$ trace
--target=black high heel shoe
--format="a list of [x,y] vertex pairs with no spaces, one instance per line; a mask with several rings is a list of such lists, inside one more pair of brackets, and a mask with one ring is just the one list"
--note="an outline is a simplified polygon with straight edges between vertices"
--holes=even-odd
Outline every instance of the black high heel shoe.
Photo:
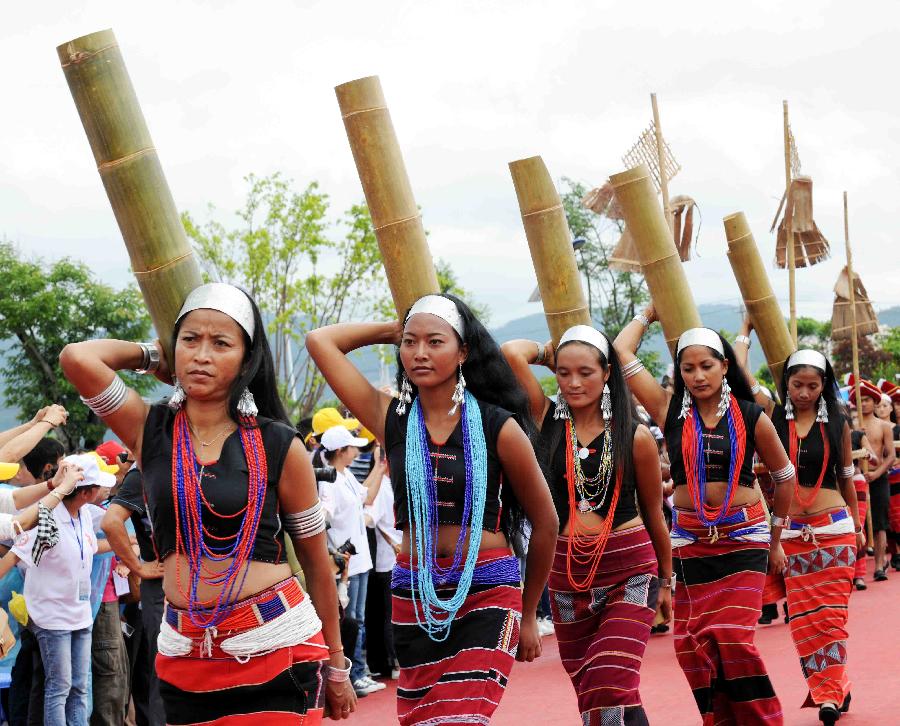
[[844,701],[839,710],[843,713],[848,713],[851,701],[851,693],[848,692],[847,696],[845,697]]
[[826,704],[822,704],[819,709],[819,718],[821,722],[827,726],[832,726],[841,718],[841,711],[833,704],[828,703]]

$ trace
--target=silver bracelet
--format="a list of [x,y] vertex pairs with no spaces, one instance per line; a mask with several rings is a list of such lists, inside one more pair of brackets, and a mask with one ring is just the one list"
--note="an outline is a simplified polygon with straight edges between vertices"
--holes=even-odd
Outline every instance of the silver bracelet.
[[546,347],[535,341],[538,350],[536,358],[534,364],[539,365],[543,365],[546,360]]
[[773,514],[771,520],[771,527],[777,527],[786,528],[788,525],[790,520],[789,516],[782,517]]
[[114,413],[124,406],[127,399],[129,389],[125,385],[118,375],[114,373],[114,376],[108,387],[95,396],[90,398],[81,397],[81,401],[91,409],[97,416],[102,418],[110,415]]
[[135,372],[142,374],[152,374],[158,369],[161,361],[160,352],[156,345],[151,343],[136,343],[141,347],[143,356],[142,362]]
[[761,385],[757,382],[755,382],[751,387],[751,393],[755,396],[760,393],[761,389],[762,389]]
[[658,578],[659,582],[659,587],[663,589],[670,589],[674,591],[675,587],[676,579],[676,574],[673,572],[669,578]]
[[325,515],[319,500],[313,506],[299,513],[288,513],[283,515],[284,529],[292,538],[301,539],[311,537],[324,532],[326,528]]
[[853,478],[855,471],[854,465],[849,465],[841,468],[841,474],[842,478]]
[[651,323],[648,317],[642,313],[637,313],[633,318],[633,320],[641,323],[645,330],[648,329]]
[[788,481],[795,476],[795,469],[792,463],[789,462],[786,466],[778,470],[770,472],[771,477],[775,483],[782,483]]
[[338,668],[329,665],[327,668],[326,677],[328,681],[337,683],[349,681],[352,664],[351,660],[345,656],[345,668]]
[[751,346],[751,337],[744,335],[737,335],[735,338],[735,343],[742,343],[746,345],[749,349]]
[[636,359],[622,367],[622,372],[623,378],[627,380],[645,370],[644,365],[640,359]]

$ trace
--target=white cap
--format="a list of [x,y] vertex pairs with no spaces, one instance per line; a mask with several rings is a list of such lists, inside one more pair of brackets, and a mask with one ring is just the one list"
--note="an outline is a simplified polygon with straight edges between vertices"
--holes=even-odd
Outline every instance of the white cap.
[[365,447],[369,443],[366,439],[353,436],[348,429],[343,426],[339,425],[327,429],[322,435],[319,440],[322,446],[329,451],[335,451],[345,447],[352,446],[359,448]]
[[112,474],[102,471],[99,467],[97,458],[90,454],[82,454],[78,455],[70,455],[64,458],[63,462],[74,464],[81,467],[84,478],[76,484],[76,488],[91,486],[97,486],[108,488],[115,486],[116,482],[116,477]]

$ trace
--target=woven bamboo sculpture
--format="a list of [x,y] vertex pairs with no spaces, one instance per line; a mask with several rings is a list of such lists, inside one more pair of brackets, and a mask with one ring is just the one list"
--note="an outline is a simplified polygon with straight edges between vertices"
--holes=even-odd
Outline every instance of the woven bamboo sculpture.
[[795,268],[808,267],[826,260],[830,255],[830,245],[813,220],[812,179],[807,176],[800,176],[792,179],[786,203],[783,207],[784,213],[778,225],[776,248],[776,266],[784,270],[788,266],[787,253],[787,235],[788,225],[792,227],[795,259]]
[[[846,265],[842,270],[834,287],[835,297],[832,318],[832,339],[837,340],[850,339],[853,329],[850,286],[850,278]],[[856,325],[857,335],[869,335],[878,332],[879,327],[877,317],[859,276],[853,273],[856,316]]]

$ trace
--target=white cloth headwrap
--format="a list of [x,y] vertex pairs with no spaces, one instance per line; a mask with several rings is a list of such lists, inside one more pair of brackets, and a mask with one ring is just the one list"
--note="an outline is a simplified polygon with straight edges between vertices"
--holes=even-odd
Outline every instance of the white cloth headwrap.
[[801,365],[805,365],[814,367],[825,373],[827,369],[827,362],[825,356],[817,351],[810,349],[803,349],[797,351],[790,356],[786,365],[786,369]]
[[575,325],[566,330],[560,339],[557,349],[570,342],[579,342],[586,343],[598,349],[607,360],[609,357],[609,347],[608,342],[605,336],[594,328],[587,325]]
[[178,316],[178,321],[192,311],[200,309],[210,309],[219,311],[231,317],[247,334],[252,342],[254,336],[255,328],[253,308],[248,296],[237,287],[224,283],[208,283],[195,288],[187,297]]
[[455,330],[461,339],[465,339],[465,326],[456,304],[449,299],[439,295],[426,295],[415,302],[411,308],[405,322],[408,322],[413,315],[421,313],[426,313],[434,315],[444,320]]
[[724,349],[719,334],[711,329],[702,327],[687,329],[679,338],[677,346],[676,357],[686,348],[693,345],[700,345],[708,347],[716,351],[724,357]]

